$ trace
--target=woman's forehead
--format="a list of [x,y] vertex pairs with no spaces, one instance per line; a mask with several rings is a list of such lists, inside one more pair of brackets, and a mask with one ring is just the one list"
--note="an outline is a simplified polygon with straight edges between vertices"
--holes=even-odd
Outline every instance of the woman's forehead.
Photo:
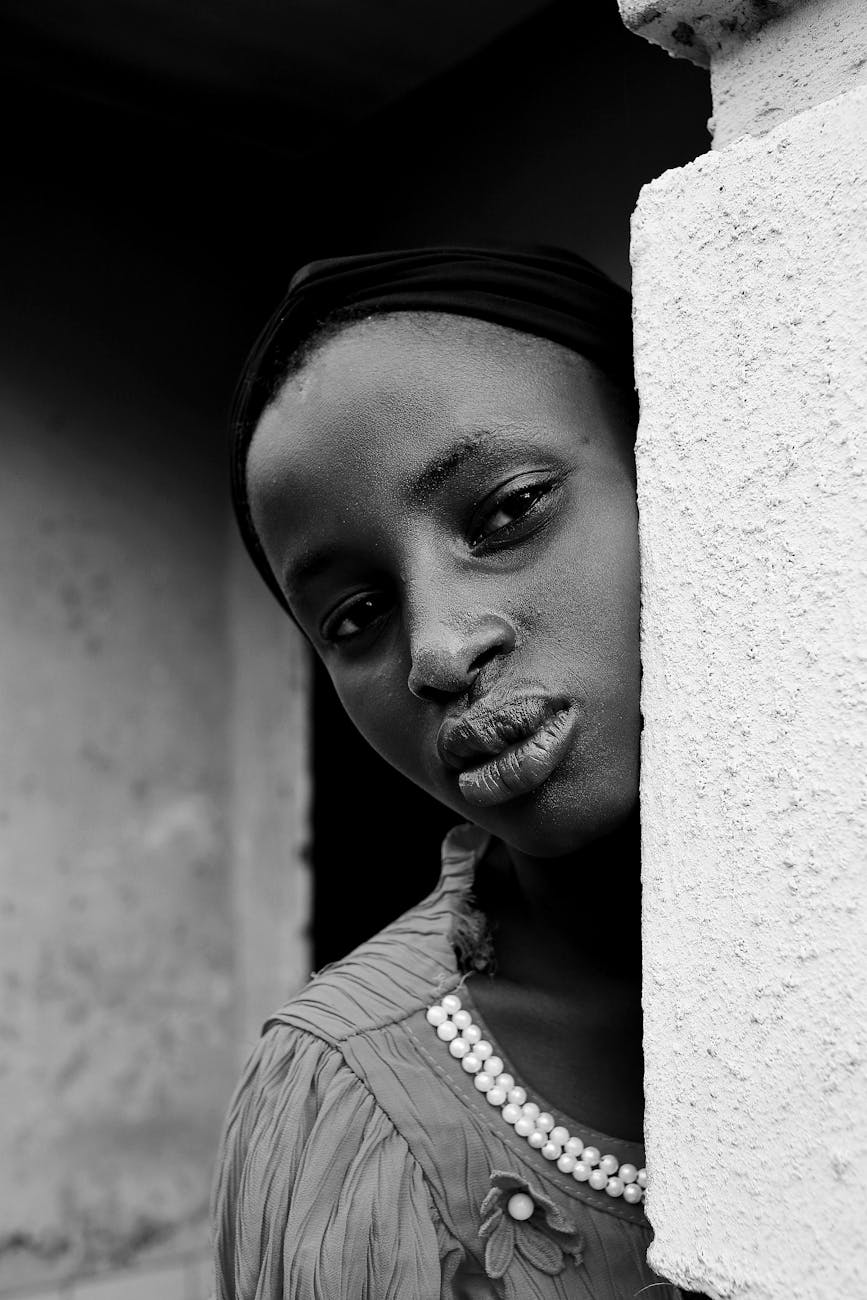
[[540,423],[586,411],[594,405],[594,373],[590,364],[561,346],[490,323],[436,313],[405,313],[355,323],[327,341],[283,387],[276,401],[266,411],[252,440],[248,464],[251,478],[283,466],[301,470],[309,459],[320,464],[333,449],[355,460],[372,448],[403,461],[427,454],[431,445],[481,430]]
[[440,313],[395,313],[351,323],[313,352],[300,372],[284,386],[287,396],[293,388],[299,396],[314,393],[321,400],[356,400],[360,394],[396,392],[403,400],[428,397],[438,401],[458,394],[462,383],[487,379],[510,388],[532,388],[538,381],[541,371],[583,360],[561,346],[490,322]]

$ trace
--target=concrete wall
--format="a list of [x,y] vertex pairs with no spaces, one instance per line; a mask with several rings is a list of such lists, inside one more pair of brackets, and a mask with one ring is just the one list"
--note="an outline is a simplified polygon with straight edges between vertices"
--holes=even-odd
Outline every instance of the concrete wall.
[[310,945],[312,880],[309,868],[312,829],[310,823],[311,780],[310,759],[311,704],[310,665],[306,643],[253,569],[233,522],[227,564],[229,653],[231,664],[229,725],[232,779],[230,840],[232,860],[232,908],[235,963],[236,1038],[239,1067],[258,1037],[266,1015],[309,979],[313,965]]
[[804,0],[786,13],[785,20],[768,22],[741,39],[737,33],[727,33],[710,65],[714,106],[714,148],[724,147],[743,134],[759,134],[809,109],[867,82],[867,13],[861,0]]
[[[0,1091],[5,1137],[2,1161],[3,1283],[34,1270],[90,1266],[202,1216],[204,1181],[232,1054],[233,960],[226,821],[226,645],[221,577],[225,540],[216,481],[206,473],[191,492],[190,456],[166,456],[166,430],[178,417],[151,391],[135,412],[115,394],[102,393],[99,410],[44,379],[6,389],[3,400],[0,567],[2,767],[2,862],[3,1074]],[[201,444],[202,431],[187,426],[190,442]]]
[[178,249],[171,256],[150,213],[113,210],[105,190],[77,193],[42,179],[9,187],[5,212],[0,381],[0,729],[0,1251],[0,1295],[63,1285],[74,1300],[205,1296],[209,1189],[217,1136],[240,1063],[264,1015],[310,972],[306,938],[306,656],[252,569],[236,564],[223,455],[225,396],[218,391],[227,343],[219,325],[221,288]]
[[[729,32],[723,45],[725,97],[715,108],[718,138],[735,141],[643,190],[633,222],[636,353],[641,415],[638,449],[643,569],[644,752],[643,756],[644,894],[648,1212],[656,1232],[650,1261],[664,1275],[713,1297],[760,1300],[827,1300],[867,1294],[867,1252],[860,1174],[867,1160],[867,761],[867,363],[867,88],[853,88],[825,102],[811,36],[826,22],[825,45],[835,44],[839,6],[790,11],[737,45]],[[858,80],[867,7],[859,2],[843,66]],[[778,103],[771,130],[761,104]]]

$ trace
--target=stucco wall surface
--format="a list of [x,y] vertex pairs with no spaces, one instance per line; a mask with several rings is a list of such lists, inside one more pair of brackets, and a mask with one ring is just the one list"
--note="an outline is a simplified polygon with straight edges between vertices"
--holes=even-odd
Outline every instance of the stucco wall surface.
[[867,84],[867,0],[807,0],[747,36],[725,36],[720,50],[711,60],[711,76],[714,105],[713,148],[723,147],[742,135],[760,133],[859,84]]
[[173,1239],[175,1249],[202,1242],[214,1143],[235,1068],[231,865],[227,833],[227,665],[223,566],[228,523],[218,467],[210,474],[200,454],[210,435],[187,420],[186,434],[164,455],[164,430],[177,427],[178,411],[139,385],[140,410],[135,413],[124,385],[107,383],[98,400],[81,398],[58,367],[53,381],[4,388],[0,402],[4,470],[0,482],[0,793],[0,1287],[127,1261],[138,1251]]
[[311,667],[307,642],[273,597],[253,567],[233,521],[227,568],[229,640],[231,664],[231,758],[232,782],[230,827],[235,957],[235,994],[238,1010],[238,1069],[257,1040],[265,1019],[310,978],[311,969],[309,924],[312,912],[312,881],[309,867],[311,778],[308,762],[312,706]]
[[638,448],[643,569],[644,709],[643,799],[645,913],[648,1209],[656,1234],[650,1258],[660,1272],[711,1296],[772,1300],[836,1300],[867,1295],[863,1171],[867,1164],[867,593],[867,90],[859,89],[658,179],[643,191],[633,222],[636,361],[642,412]]
[[801,0],[618,0],[621,17],[625,25],[637,34],[663,47],[676,56],[686,58],[705,67],[732,37],[741,38],[762,28],[766,23],[782,16]]
[[203,1299],[201,1260],[209,1251],[207,1205],[219,1131],[244,1055],[265,1015],[308,973],[306,874],[299,851],[307,834],[306,663],[303,644],[247,560],[241,565],[228,495],[224,418],[235,375],[260,317],[247,292],[268,258],[251,254],[241,205],[226,204],[224,176],[233,147],[178,121],[162,124],[52,95],[37,76],[33,85],[5,87],[20,109],[5,152],[0,309],[0,909],[0,1297]]
[[242,550],[230,516],[223,460],[213,454],[214,429],[162,393],[158,370],[145,383],[135,369],[94,399],[57,367],[52,387],[39,378],[0,385],[0,627],[0,1026],[0,1295],[19,1295],[20,1288],[185,1258],[208,1247],[207,1209],[214,1155],[229,1096],[265,1016],[308,977],[309,882],[302,860],[308,829],[308,665],[304,641],[267,592]]

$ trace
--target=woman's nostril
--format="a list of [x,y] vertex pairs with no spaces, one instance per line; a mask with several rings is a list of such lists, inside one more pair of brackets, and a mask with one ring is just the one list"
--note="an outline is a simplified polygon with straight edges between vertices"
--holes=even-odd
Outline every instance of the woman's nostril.
[[410,689],[413,694],[424,701],[440,705],[447,704],[458,692],[447,691],[426,685],[422,685],[414,687],[410,684]]
[[496,644],[484,647],[471,662],[469,673],[473,677],[492,660],[503,654],[503,646]]
[[465,634],[449,639],[444,635],[442,641],[436,644],[415,644],[412,653],[412,666],[408,681],[410,691],[419,698],[445,702],[467,691],[485,666],[493,660],[509,652],[515,646],[516,638],[514,630],[506,620],[496,615],[481,616],[475,627]]

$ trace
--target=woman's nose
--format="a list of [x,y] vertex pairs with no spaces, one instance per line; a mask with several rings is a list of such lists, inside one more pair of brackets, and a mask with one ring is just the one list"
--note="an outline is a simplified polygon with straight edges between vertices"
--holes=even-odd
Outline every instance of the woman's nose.
[[463,631],[441,623],[417,631],[411,640],[411,668],[407,683],[412,694],[421,699],[439,702],[467,691],[485,664],[496,657],[509,653],[514,647],[516,640],[515,632],[509,621],[501,615],[491,613],[477,616]]

